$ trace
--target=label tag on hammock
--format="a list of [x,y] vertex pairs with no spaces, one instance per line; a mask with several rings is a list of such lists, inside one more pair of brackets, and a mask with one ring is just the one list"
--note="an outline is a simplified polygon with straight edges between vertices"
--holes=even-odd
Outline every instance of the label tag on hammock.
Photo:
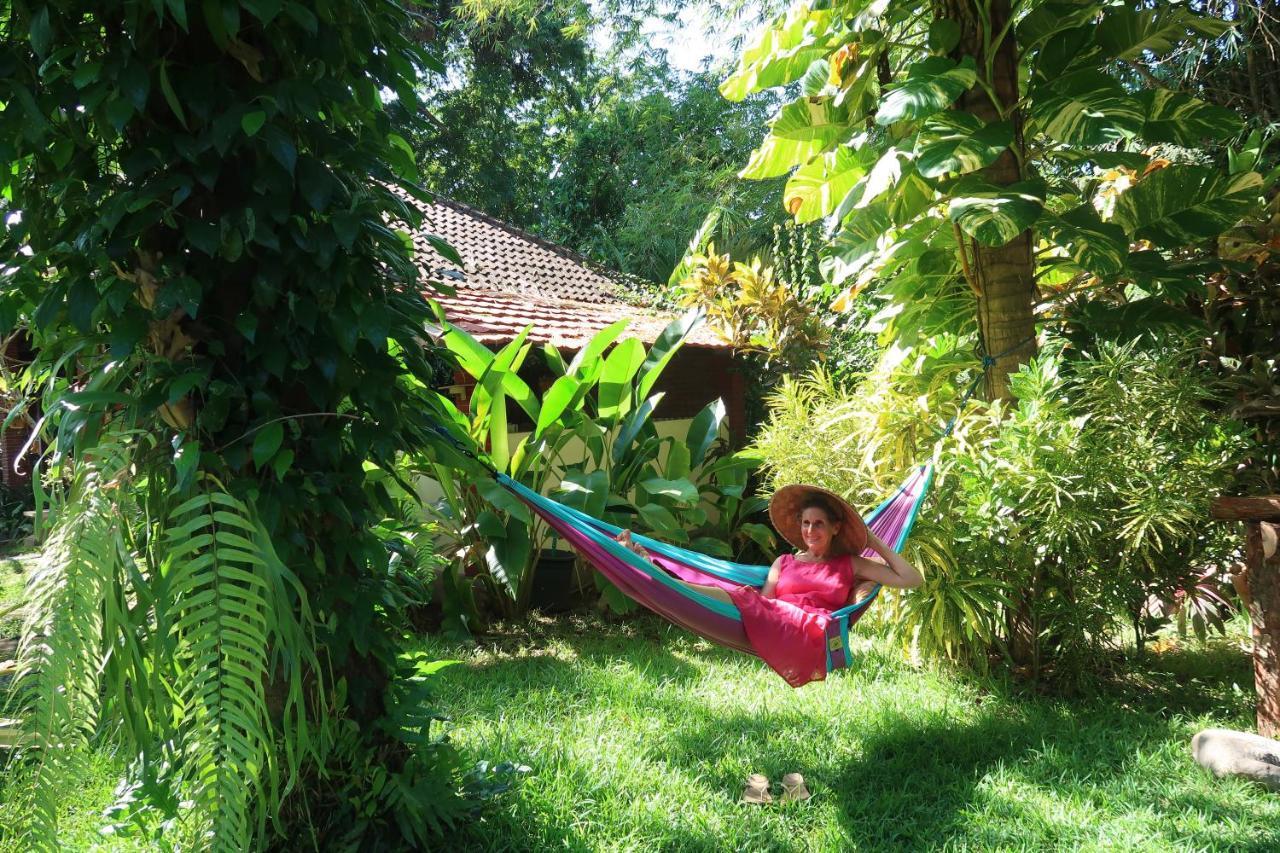
[[842,638],[838,636],[834,636],[829,639],[828,644],[830,651],[839,651],[843,649],[843,642]]

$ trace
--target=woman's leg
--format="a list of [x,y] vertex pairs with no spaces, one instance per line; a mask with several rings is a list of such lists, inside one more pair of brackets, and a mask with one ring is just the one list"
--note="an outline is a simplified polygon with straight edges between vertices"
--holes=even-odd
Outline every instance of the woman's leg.
[[[729,604],[733,604],[733,600],[725,589],[715,586],[690,583],[679,578],[672,576],[673,580],[685,587]],[[637,543],[632,538],[631,530],[624,530],[615,538],[618,542],[639,555],[649,559],[647,552]]]
[[734,603],[732,598],[724,588],[716,586],[697,584],[691,583],[678,578],[673,578],[679,583],[685,587],[729,604]]

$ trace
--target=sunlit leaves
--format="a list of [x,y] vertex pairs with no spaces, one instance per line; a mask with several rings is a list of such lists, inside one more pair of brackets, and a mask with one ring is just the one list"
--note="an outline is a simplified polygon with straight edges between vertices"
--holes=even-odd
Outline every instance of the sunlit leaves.
[[1003,246],[1035,223],[1043,209],[1045,193],[1044,183],[1025,181],[1006,187],[996,187],[976,177],[961,179],[953,189],[950,204],[950,217],[966,233],[987,246]]
[[937,178],[949,173],[962,173],[976,171],[992,164],[1013,141],[1013,128],[1010,122],[1000,122],[984,126],[978,119],[970,114],[956,111],[948,111],[934,116],[927,121],[918,141],[916,166],[921,175],[927,178]]
[[1218,36],[1231,28],[1231,24],[1223,20],[1196,15],[1184,6],[1159,6],[1138,11],[1128,7],[1110,7],[1096,30],[1096,43],[1106,57],[1127,60],[1138,59],[1145,51],[1160,55],[1167,53],[1178,43],[1193,33],[1208,36]]
[[1067,250],[1071,258],[1082,268],[1096,275],[1105,277],[1119,273],[1124,266],[1128,257],[1129,241],[1123,229],[1116,224],[1103,222],[1091,205],[1084,204],[1060,216],[1047,217],[1044,223],[1044,232],[1053,243]]
[[875,116],[876,123],[882,126],[909,119],[921,119],[946,108],[975,83],[977,78],[973,57],[965,57],[959,65],[944,57],[929,57],[912,65],[905,80],[885,95]]
[[830,97],[801,97],[784,107],[772,128],[773,135],[786,139],[809,140],[831,143],[849,134],[848,110],[834,105]]
[[1243,126],[1243,121],[1237,113],[1184,94],[1161,89],[1151,89],[1138,94],[1138,100],[1145,114],[1141,135],[1148,142],[1169,142],[1190,147],[1199,146],[1206,140],[1222,140],[1238,134]]
[[834,15],[830,9],[816,10],[813,3],[803,2],[796,4],[766,27],[754,45],[743,52],[738,69],[720,85],[720,90],[726,99],[737,101],[754,92],[790,83],[804,75],[813,61],[824,57],[831,49],[829,29]]
[[784,139],[771,134],[765,138],[760,147],[753,152],[747,164],[739,173],[739,177],[749,179],[762,179],[784,175],[796,166],[807,162],[814,156],[824,151],[829,145],[821,140]]
[[1054,140],[1070,145],[1095,146],[1122,140],[1136,135],[1141,128],[1144,116],[1142,105],[1125,91],[1114,78],[1097,71],[1082,71],[1042,86],[1033,92],[1029,128],[1032,133],[1042,133]]
[[1133,237],[1171,248],[1191,244],[1225,231],[1254,209],[1259,201],[1263,184],[1261,177],[1255,171],[1229,177],[1206,167],[1186,165],[1174,165],[1155,171],[1137,183],[1117,200],[1112,221]]
[[867,155],[872,152],[866,147],[841,146],[834,151],[824,154],[796,170],[787,182],[783,195],[785,208],[800,223],[810,222],[832,213],[868,170]]

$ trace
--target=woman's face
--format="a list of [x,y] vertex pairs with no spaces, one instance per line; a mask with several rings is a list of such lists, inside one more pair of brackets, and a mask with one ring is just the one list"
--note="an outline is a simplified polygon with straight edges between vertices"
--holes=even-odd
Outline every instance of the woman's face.
[[801,516],[801,534],[807,549],[815,555],[822,555],[827,553],[834,538],[838,534],[839,525],[831,521],[822,509],[815,507],[803,509]]

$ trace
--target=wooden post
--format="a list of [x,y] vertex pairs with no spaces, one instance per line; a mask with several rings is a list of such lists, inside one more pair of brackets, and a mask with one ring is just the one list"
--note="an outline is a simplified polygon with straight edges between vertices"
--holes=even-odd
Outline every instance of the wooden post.
[[1280,495],[1248,498],[1228,497],[1217,498],[1210,512],[1217,519],[1245,521],[1246,527],[1245,554],[1248,607],[1252,631],[1255,685],[1258,696],[1257,713],[1257,728],[1260,735],[1273,738],[1280,736],[1280,544]]

